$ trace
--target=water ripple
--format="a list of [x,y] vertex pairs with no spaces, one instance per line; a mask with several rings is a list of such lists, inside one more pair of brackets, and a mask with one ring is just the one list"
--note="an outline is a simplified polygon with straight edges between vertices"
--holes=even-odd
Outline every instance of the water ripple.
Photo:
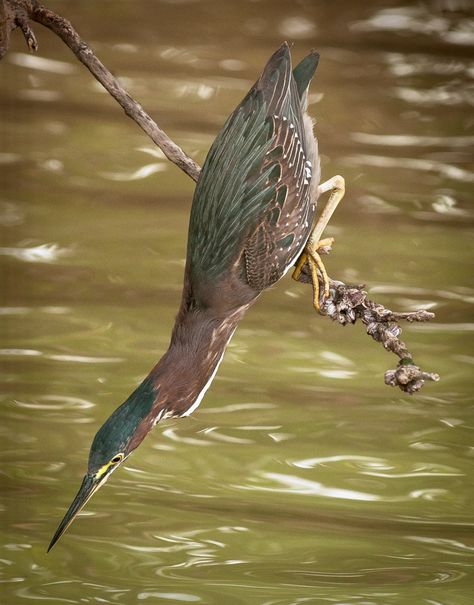
[[64,396],[46,395],[44,396],[38,397],[37,401],[25,401],[15,400],[14,403],[18,408],[41,410],[54,410],[87,409],[95,406],[95,404],[87,400],[70,396]]
[[26,315],[31,313],[37,309],[45,313],[57,315],[70,313],[71,308],[67,307],[54,306],[40,307],[29,307],[18,306],[14,307],[0,307],[0,315]]
[[349,164],[360,166],[371,166],[385,168],[400,168],[410,170],[416,170],[424,172],[434,172],[446,178],[467,183],[474,182],[474,173],[456,166],[443,163],[439,161],[415,158],[398,158],[380,155],[356,154],[343,159]]
[[384,459],[358,455],[333,455],[335,456],[308,458],[290,463],[295,467],[308,469],[313,468],[319,465],[325,465],[331,462],[355,462],[359,464],[362,463],[367,468],[387,468],[387,464]]
[[296,16],[292,17],[288,17],[282,20],[279,26],[279,30],[282,35],[288,38],[295,39],[304,39],[313,37],[316,33],[316,26],[314,22],[303,16]]
[[68,354],[45,354],[41,351],[33,349],[5,348],[0,350],[0,356],[11,357],[42,357],[45,359],[56,361],[81,363],[100,364],[105,364],[122,362],[124,358],[116,357],[109,357],[91,356]]
[[157,592],[153,591],[149,592],[146,591],[138,593],[137,598],[140,600],[145,600],[149,598],[155,599],[156,598],[174,601],[183,602],[199,602],[203,600],[198,596],[187,593],[169,592]]
[[31,349],[24,349],[8,348],[0,349],[0,355],[10,357],[18,357],[16,356],[23,357],[42,356],[43,354],[42,352],[37,350]]
[[[20,161],[22,158],[21,154],[15,153],[0,152],[0,165],[4,164],[5,165],[13,164]],[[2,223],[3,225],[3,220]]]
[[[457,292],[454,290],[448,290],[430,289],[406,285],[402,286],[394,284],[379,284],[371,286],[370,293],[391,294],[406,294],[414,296],[421,296],[429,298],[437,297],[446,299],[447,300],[454,300],[463,302],[474,303],[474,293],[472,289],[468,288],[463,288],[461,292]],[[462,288],[456,288],[460,290]]]
[[309,495],[314,495],[332,498],[337,498],[350,500],[375,501],[382,499],[378,496],[373,494],[339,488],[325,486],[321,483],[292,475],[268,472],[263,472],[259,475],[264,478],[278,483],[280,487],[276,487],[241,485],[235,485],[238,489],[254,491],[263,491]]
[[406,478],[431,477],[465,476],[465,473],[456,470],[449,467],[439,468],[434,465],[424,464],[412,471],[401,473],[394,472],[394,473],[371,471],[361,471],[361,474],[383,478],[395,479]]
[[403,134],[389,135],[358,132],[353,132],[350,137],[355,141],[363,144],[379,146],[398,147],[412,146],[429,147],[455,147],[462,148],[474,145],[474,136],[469,135],[457,136],[427,136]]
[[424,476],[429,477],[464,476],[465,474],[458,469],[445,465],[430,463],[413,463],[412,468],[405,470],[399,468],[406,465],[396,465],[383,458],[378,458],[359,455],[333,455],[335,456],[318,457],[289,462],[288,464],[297,468],[310,469],[314,468],[318,466],[325,467],[333,463],[351,463],[341,467],[347,466],[349,470],[355,469],[358,474],[383,478],[397,479],[404,478],[416,478]]
[[397,78],[402,77],[407,77],[415,75],[425,76],[434,75],[440,77],[446,77],[456,75],[470,77],[470,64],[461,60],[456,60],[450,56],[446,58],[438,57],[434,60],[433,56],[429,54],[405,53],[384,53],[383,56],[389,67],[391,74]]
[[108,180],[124,182],[139,180],[144,179],[156,173],[166,171],[168,167],[165,163],[152,163],[143,166],[132,172],[102,172],[98,174]]
[[49,72],[54,74],[67,75],[77,72],[77,68],[75,64],[71,63],[47,58],[37,55],[22,53],[12,52],[8,54],[9,62],[18,66],[36,70]]
[[61,247],[57,244],[53,243],[48,243],[30,247],[0,247],[0,255],[10,256],[23,261],[34,263],[38,263],[42,262],[47,263],[51,263],[56,261],[63,257],[72,254],[72,248]]
[[397,86],[393,88],[394,95],[398,98],[411,104],[434,105],[444,105],[451,106],[465,104],[474,105],[473,90],[468,87],[460,89],[456,89],[454,84],[448,83],[431,88],[422,90],[406,86]]
[[208,100],[217,94],[218,89],[218,85],[213,85],[205,84],[201,82],[187,82],[179,84],[175,88],[175,93],[178,98],[184,97],[188,98],[194,96],[201,100]]
[[324,377],[333,379],[346,380],[352,378],[358,374],[358,372],[338,369],[317,369],[316,373]]
[[45,356],[45,358],[56,361],[74,362],[81,363],[104,364],[111,363],[115,363],[122,362],[124,358],[118,357],[109,357],[87,356],[83,355],[61,354],[51,354]]
[[350,27],[353,32],[397,32],[405,35],[409,33],[419,35],[436,36],[443,42],[454,45],[469,46],[474,44],[473,19],[458,20],[454,18],[449,18],[449,9],[438,14],[428,5],[420,4],[416,6],[403,6],[380,9],[366,19],[353,22]]
[[450,555],[474,555],[474,547],[460,541],[446,538],[435,538],[423,536],[407,536],[406,539],[423,544],[426,544],[433,548],[438,552]]
[[38,89],[26,89],[18,91],[18,98],[30,101],[48,102],[52,102],[60,100],[62,98],[62,94],[59,92],[54,90]]
[[206,440],[201,438],[197,438],[185,437],[179,434],[175,428],[170,427],[163,430],[162,435],[170,440],[191,445],[195,445],[206,446],[213,445],[213,441]]
[[254,442],[253,440],[242,438],[232,437],[232,436],[217,432],[217,427],[208,427],[210,428],[203,429],[200,433],[211,436],[211,438],[215,439],[216,441],[220,441],[228,443],[239,444],[253,444]]
[[203,409],[200,413],[208,414],[221,413],[228,413],[239,412],[247,410],[252,410],[273,409],[276,407],[274,404],[268,403],[240,403],[236,404],[230,404],[217,407],[210,407]]

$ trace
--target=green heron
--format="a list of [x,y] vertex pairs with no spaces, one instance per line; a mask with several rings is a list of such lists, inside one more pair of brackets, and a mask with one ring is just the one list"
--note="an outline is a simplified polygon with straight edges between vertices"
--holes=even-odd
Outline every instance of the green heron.
[[[296,263],[293,277],[297,278],[307,262],[313,281],[314,305],[319,311],[321,302],[329,293],[328,278],[317,250],[333,241],[320,239],[327,222],[344,193],[344,180],[337,176],[320,185],[319,155],[312,122],[306,111],[309,84],[318,65],[319,55],[313,51],[292,70],[289,46],[285,43],[271,57],[258,80],[228,119],[210,149],[196,187],[190,217],[186,263],[182,299],[167,352],[128,399],[113,412],[96,434],[90,450],[87,473],[75,498],[51,540],[48,552],[65,531],[88,500],[139,445],[157,423],[166,418],[187,416],[196,410],[216,373],[225,351],[239,321],[263,290],[273,285]],[[331,190],[329,201],[317,221],[315,215],[318,195]]]

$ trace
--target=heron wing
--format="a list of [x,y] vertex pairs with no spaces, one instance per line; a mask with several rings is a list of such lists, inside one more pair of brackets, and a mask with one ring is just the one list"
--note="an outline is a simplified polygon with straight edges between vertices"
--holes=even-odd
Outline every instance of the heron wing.
[[270,59],[259,79],[229,118],[215,140],[206,159],[194,196],[190,220],[187,257],[188,273],[191,280],[215,281],[243,258],[247,282],[257,290],[267,286],[270,278],[266,273],[265,262],[277,247],[287,243],[275,240],[275,228],[283,210],[292,213],[298,187],[304,184],[306,174],[299,149],[304,147],[304,128],[301,116],[301,101],[297,85],[291,71],[291,61],[288,46],[284,44]]
[[300,62],[293,71],[293,83],[285,92],[286,98],[272,107],[273,137],[264,162],[264,168],[271,167],[270,178],[275,188],[275,193],[261,214],[254,231],[249,236],[245,243],[243,264],[247,283],[256,290],[260,291],[276,282],[296,259],[307,240],[311,229],[316,206],[316,192],[319,181],[319,161],[317,149],[317,143],[313,134],[312,122],[305,112],[307,103],[307,89],[318,65],[319,55],[313,51]]

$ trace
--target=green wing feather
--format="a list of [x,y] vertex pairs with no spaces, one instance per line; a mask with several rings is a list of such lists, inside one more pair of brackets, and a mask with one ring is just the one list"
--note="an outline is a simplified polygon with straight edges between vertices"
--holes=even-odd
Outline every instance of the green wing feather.
[[270,117],[273,103],[273,90],[284,86],[284,82],[291,76],[291,62],[287,47],[282,47],[270,59],[261,77],[229,118],[215,140],[206,159],[195,191],[190,218],[187,261],[191,279],[216,280],[231,264],[238,255],[242,239],[255,224],[264,209],[275,194],[275,185],[267,185],[272,166],[262,170],[265,156],[271,144],[273,133],[273,123]]
[[[213,283],[238,260],[246,240],[258,228],[266,209],[277,197],[275,166],[280,158],[266,157],[275,141],[275,116],[288,121],[301,140],[304,136],[301,115],[301,107],[307,87],[317,66],[319,55],[311,53],[295,69],[293,78],[291,68],[291,59],[288,46],[284,44],[270,59],[259,79],[241,103],[231,115],[213,143],[205,162],[195,191],[190,219],[187,258],[188,275],[192,283]],[[279,156],[284,151],[280,147]]]
[[293,76],[295,80],[300,98],[303,98],[308,88],[310,82],[313,77],[319,63],[320,55],[315,51],[313,51],[305,57],[293,70]]
[[[273,192],[265,188],[266,173],[259,174],[258,169],[261,165],[271,139],[272,125],[265,117],[266,108],[261,94],[255,93],[248,96],[245,101],[227,122],[215,141],[205,162],[201,177],[196,188],[191,212],[188,245],[188,261],[192,278],[215,280],[230,264],[243,232],[259,214],[262,208],[272,196]],[[256,178],[252,179],[251,175],[256,173]]]

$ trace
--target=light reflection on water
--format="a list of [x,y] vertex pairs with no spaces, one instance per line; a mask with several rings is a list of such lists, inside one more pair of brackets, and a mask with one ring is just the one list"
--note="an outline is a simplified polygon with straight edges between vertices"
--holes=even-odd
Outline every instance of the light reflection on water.
[[370,166],[393,169],[394,168],[406,169],[426,172],[433,172],[448,179],[459,180],[467,183],[474,182],[474,173],[451,165],[432,160],[427,160],[412,158],[395,158],[387,156],[363,154],[347,157],[346,162],[350,164],[353,163],[357,165]]
[[30,69],[48,72],[49,73],[66,75],[75,73],[78,69],[75,63],[68,63],[54,59],[46,58],[36,54],[32,54],[13,52],[8,54],[8,61],[15,65]]
[[226,17],[205,2],[169,2],[151,7],[128,2],[108,7],[108,29],[102,29],[97,7],[60,7],[167,132],[200,163],[223,119],[251,85],[264,61],[286,36],[295,41],[295,57],[315,46],[323,58],[308,102],[317,120],[324,178],[341,172],[347,179],[347,199],[329,230],[338,240],[327,265],[335,277],[368,284],[372,296],[394,309],[434,308],[437,322],[404,328],[404,333],[420,364],[441,374],[443,380],[410,400],[383,385],[383,373],[392,362],[355,327],[342,329],[313,314],[306,289],[288,281],[262,296],[238,330],[212,389],[195,417],[160,425],[94,500],[48,558],[43,550],[84,474],[90,440],[101,423],[143,377],[167,345],[180,294],[192,184],[165,160],[56,41],[42,36],[40,55],[26,54],[19,39],[2,65],[1,107],[7,117],[1,151],[0,223],[5,235],[0,253],[5,279],[1,314],[4,324],[1,354],[4,391],[2,424],[2,594],[9,605],[35,600],[70,603],[205,603],[285,605],[292,603],[468,605],[472,591],[472,360],[468,337],[472,329],[472,279],[466,263],[472,217],[472,74],[470,5],[461,0],[396,5],[334,3],[300,6],[265,2],[228,4]]
[[70,250],[61,247],[56,244],[50,243],[52,244],[45,244],[29,247],[0,247],[0,255],[10,256],[18,260],[29,262],[54,262],[58,260],[62,257],[70,254]]

